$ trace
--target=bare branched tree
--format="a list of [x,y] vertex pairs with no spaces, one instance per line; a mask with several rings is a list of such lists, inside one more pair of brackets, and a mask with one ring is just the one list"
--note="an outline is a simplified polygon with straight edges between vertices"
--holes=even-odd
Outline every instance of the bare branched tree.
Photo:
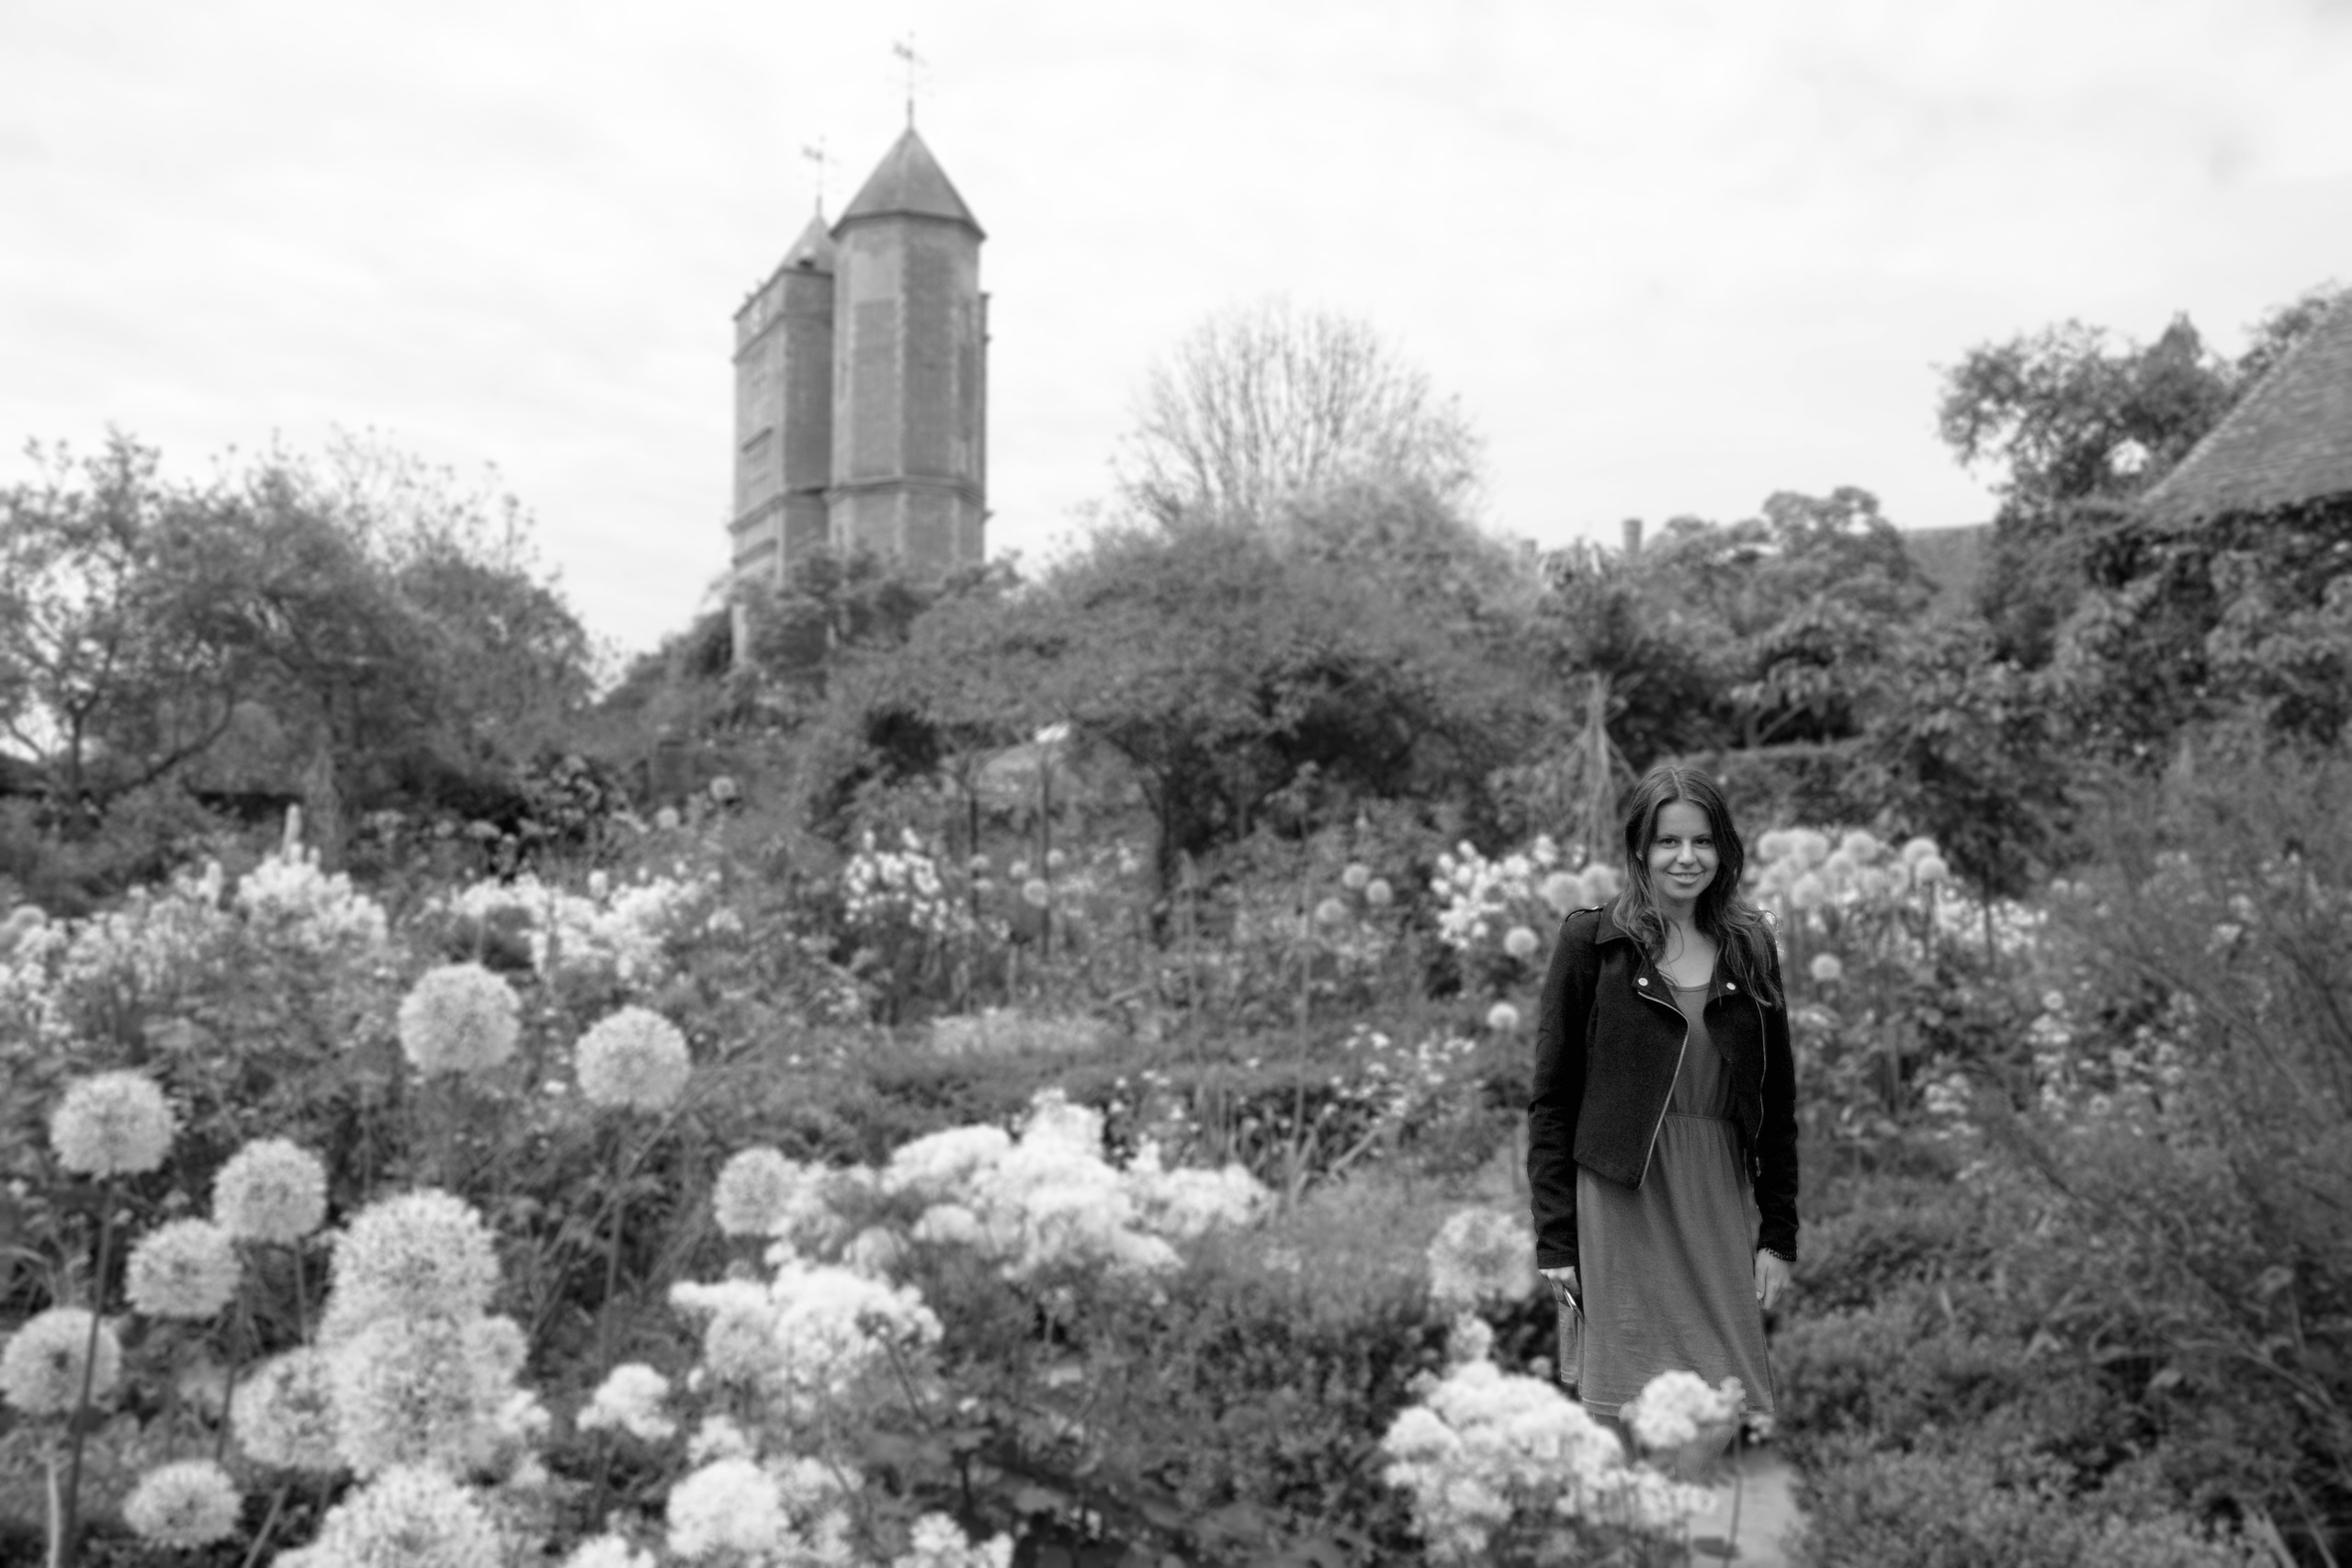
[[1118,462],[1121,490],[1140,513],[1164,525],[1230,523],[1272,525],[1286,504],[1343,484],[1418,485],[1450,507],[1466,503],[1476,483],[1479,444],[1453,399],[1437,395],[1425,372],[1399,358],[1366,322],[1341,314],[1301,310],[1276,299],[1225,310],[1206,320],[1148,375],[1137,401],[1136,423]]

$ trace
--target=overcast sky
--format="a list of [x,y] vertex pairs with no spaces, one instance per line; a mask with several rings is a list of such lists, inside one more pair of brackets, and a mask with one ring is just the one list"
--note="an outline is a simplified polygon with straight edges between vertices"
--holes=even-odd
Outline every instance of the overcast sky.
[[918,123],[983,226],[990,319],[990,548],[1041,561],[1084,526],[1146,367],[1208,311],[1272,293],[1361,315],[1456,395],[1488,445],[1487,525],[1549,544],[1641,517],[1749,515],[1771,491],[1863,485],[1906,527],[1981,520],[1990,502],[1934,437],[1937,372],[1974,344],[2075,316],[2143,339],[2185,310],[2225,350],[2265,309],[2352,269],[2352,5],[2344,0],[1971,0],[1970,5],[1406,0],[639,5],[239,0],[0,0],[0,440],[97,441],[112,423],[200,473],[223,448],[318,447],[342,425],[475,474],[488,463],[538,517],[538,547],[594,631],[634,649],[684,624],[723,565],[729,476],[731,313],[805,223],[817,190],[799,149],[820,137],[837,160],[825,197],[837,212],[904,123],[892,40],[910,29],[925,60]]

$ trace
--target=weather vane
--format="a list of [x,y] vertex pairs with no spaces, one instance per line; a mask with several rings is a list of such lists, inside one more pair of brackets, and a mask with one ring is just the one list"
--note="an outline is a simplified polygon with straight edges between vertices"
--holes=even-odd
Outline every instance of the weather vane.
[[913,33],[910,29],[903,39],[894,41],[891,47],[893,55],[903,64],[907,120],[910,129],[913,128],[919,72],[927,62],[916,51]]
[[801,150],[800,155],[814,166],[815,203],[818,215],[822,217],[829,171],[833,162],[827,150],[823,137],[820,137],[813,144],[805,144]]

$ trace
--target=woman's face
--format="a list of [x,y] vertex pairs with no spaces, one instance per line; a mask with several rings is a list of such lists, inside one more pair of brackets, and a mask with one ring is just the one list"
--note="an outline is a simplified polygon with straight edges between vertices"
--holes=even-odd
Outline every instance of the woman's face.
[[1654,901],[1662,908],[1688,910],[1715,877],[1720,861],[1706,812],[1693,802],[1679,800],[1666,804],[1658,813],[1647,860]]

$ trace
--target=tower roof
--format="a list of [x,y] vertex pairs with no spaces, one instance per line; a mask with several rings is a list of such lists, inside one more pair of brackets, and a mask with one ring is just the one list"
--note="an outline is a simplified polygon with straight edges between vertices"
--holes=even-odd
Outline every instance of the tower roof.
[[888,152],[834,225],[834,232],[863,219],[906,215],[937,218],[963,224],[982,239],[986,235],[916,130],[910,125]]
[[2256,512],[2352,491],[2352,297],[2346,298],[2312,329],[2142,501],[2150,515],[2176,525],[2226,512]]
[[808,270],[830,274],[834,270],[836,248],[828,226],[820,213],[813,217],[786,253],[781,265],[783,269]]

